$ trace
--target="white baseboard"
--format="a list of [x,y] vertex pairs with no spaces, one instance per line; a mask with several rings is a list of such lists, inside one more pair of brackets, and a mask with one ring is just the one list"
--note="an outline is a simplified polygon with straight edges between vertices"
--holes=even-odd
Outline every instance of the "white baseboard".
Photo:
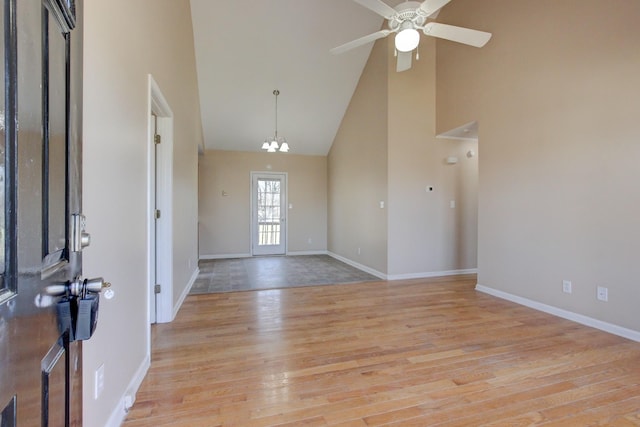
[[532,300],[495,289],[477,283],[475,290],[503,299],[531,308],[569,320],[635,341],[640,343],[640,332],[579,314],[555,307]]
[[237,254],[227,254],[203,255],[199,255],[199,260],[207,260],[224,259],[243,258],[247,258],[252,257],[252,254],[248,253],[241,253]]
[[392,275],[388,275],[356,262],[336,254],[329,251],[327,254],[332,257],[347,264],[373,275],[383,280],[398,280],[415,279],[447,276],[469,274],[473,274],[477,273],[477,268],[469,269],[452,270],[429,272],[413,273]]
[[404,274],[388,275],[387,280],[399,280],[416,279],[438,277],[458,275],[469,274],[476,274],[478,269],[474,268],[472,269],[468,269],[450,270],[429,272],[413,273]]
[[287,252],[286,256],[295,256],[322,255],[326,255],[328,254],[326,250],[319,250],[317,251],[295,251]]
[[130,382],[124,394],[120,398],[117,405],[113,410],[105,426],[106,427],[120,427],[127,415],[129,409],[135,401],[135,396],[147,373],[150,366],[150,357],[146,356]]
[[[252,254],[248,253],[241,253],[237,254],[227,254],[205,255],[200,255],[198,260],[207,260],[224,259],[245,258],[249,258],[253,256]],[[325,255],[329,253],[325,250],[315,250],[311,251],[290,251],[286,253],[287,256],[310,255]]]
[[332,252],[328,251],[327,254],[332,257],[353,267],[368,273],[377,277],[383,280],[387,280],[387,276],[383,273],[371,268],[341,256]]
[[196,268],[193,273],[187,285],[180,296],[174,307],[173,306],[172,321],[176,316],[185,299],[189,293],[198,276],[200,271],[199,268]]
[[[133,377],[127,388],[125,393],[121,396],[116,406],[112,412],[105,426],[106,427],[120,427],[127,415],[129,409],[135,401],[136,394],[146,375],[150,366],[150,355],[147,355]],[[186,297],[189,293],[199,274],[199,268],[196,268],[193,273],[188,283],[173,309],[172,319],[175,317]]]

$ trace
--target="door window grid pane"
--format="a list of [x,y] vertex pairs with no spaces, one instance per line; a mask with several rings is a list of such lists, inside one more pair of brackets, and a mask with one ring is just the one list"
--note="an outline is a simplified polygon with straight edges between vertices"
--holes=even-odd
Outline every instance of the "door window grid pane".
[[269,245],[280,245],[280,180],[258,179],[258,246]]

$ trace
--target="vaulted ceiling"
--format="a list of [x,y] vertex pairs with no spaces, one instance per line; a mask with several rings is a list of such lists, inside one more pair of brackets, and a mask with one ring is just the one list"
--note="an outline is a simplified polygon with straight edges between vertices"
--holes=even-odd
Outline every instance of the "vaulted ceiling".
[[[339,55],[331,55],[328,50],[344,43],[379,30],[383,23],[383,18],[350,0],[191,0],[195,46],[205,149],[249,151],[260,151],[264,139],[273,135],[275,130],[275,97],[272,92],[278,88],[278,134],[285,137],[291,147],[291,154],[327,155],[367,60],[373,43]],[[384,0],[392,7],[402,0]]]

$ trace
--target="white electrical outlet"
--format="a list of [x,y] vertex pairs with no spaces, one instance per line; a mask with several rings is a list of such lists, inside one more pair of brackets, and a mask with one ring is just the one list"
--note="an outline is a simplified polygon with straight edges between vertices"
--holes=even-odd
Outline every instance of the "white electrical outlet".
[[572,282],[568,280],[563,280],[562,285],[563,286],[562,288],[564,293],[571,294],[572,292]]
[[608,301],[608,289],[607,287],[599,286],[597,288],[597,299],[601,301]]
[[94,386],[95,384],[94,393],[94,399],[98,399],[100,396],[104,388],[104,364],[103,364],[95,371]]

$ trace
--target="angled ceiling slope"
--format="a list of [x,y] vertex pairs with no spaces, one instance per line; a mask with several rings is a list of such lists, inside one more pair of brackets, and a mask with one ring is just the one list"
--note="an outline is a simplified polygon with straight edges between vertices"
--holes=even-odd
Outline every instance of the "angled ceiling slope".
[[[272,91],[277,88],[281,91],[278,101],[278,134],[287,138],[293,154],[327,155],[370,53],[372,45],[357,48],[348,55],[335,56],[329,53],[330,49],[344,42],[380,29],[384,19],[352,1],[346,0],[249,0],[243,1],[191,0],[191,6],[203,128],[206,149],[249,151],[260,151],[263,140],[274,133],[275,121]],[[398,0],[390,0],[389,5],[397,4]]]

